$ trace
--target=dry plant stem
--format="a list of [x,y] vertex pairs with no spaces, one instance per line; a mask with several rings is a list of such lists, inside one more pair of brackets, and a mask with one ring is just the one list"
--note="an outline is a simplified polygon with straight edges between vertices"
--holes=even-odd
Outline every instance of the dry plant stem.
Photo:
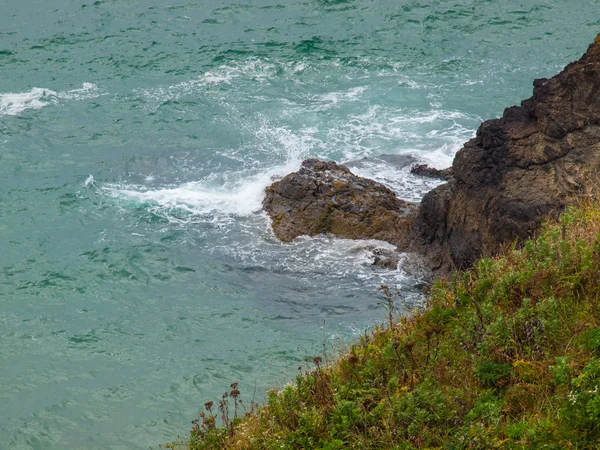
[[391,328],[394,324],[394,316],[395,302],[399,295],[401,291],[397,290],[395,292],[391,292],[389,286],[385,285],[381,285],[378,291],[381,291],[383,294],[385,299],[385,303],[379,301],[379,304],[383,306],[388,312],[388,323]]

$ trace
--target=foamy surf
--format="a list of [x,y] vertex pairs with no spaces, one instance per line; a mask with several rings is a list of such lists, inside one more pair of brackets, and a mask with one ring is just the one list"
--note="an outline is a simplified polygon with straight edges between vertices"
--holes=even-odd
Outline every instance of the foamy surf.
[[[372,108],[360,115],[350,115],[346,121],[325,132],[315,127],[305,127],[294,131],[284,126],[274,126],[269,119],[257,118],[244,118],[240,125],[250,136],[248,147],[228,149],[223,155],[239,162],[241,169],[223,172],[215,172],[197,180],[174,184],[155,185],[155,174],[140,174],[140,182],[109,184],[101,188],[107,194],[127,204],[145,205],[167,219],[182,222],[181,210],[194,216],[191,220],[198,220],[199,215],[210,221],[229,221],[234,217],[246,217],[261,211],[265,190],[274,180],[298,169],[303,159],[310,157],[338,160],[347,165],[355,174],[378,181],[391,189],[403,200],[419,202],[425,193],[439,185],[441,181],[415,176],[410,173],[410,165],[399,167],[387,161],[382,152],[372,144],[380,140],[400,142],[410,149],[394,154],[410,156],[415,162],[426,163],[438,168],[450,167],[455,153],[466,139],[473,135],[473,130],[462,124],[476,119],[454,111],[435,110],[420,112]],[[419,136],[419,127],[425,124],[436,128]],[[266,157],[273,162],[270,168],[259,161]],[[190,160],[191,167],[198,164]],[[179,163],[186,166],[186,160]]]
[[358,101],[360,97],[368,88],[368,86],[357,86],[344,91],[335,91],[317,95],[311,97],[311,101],[314,105],[313,108],[318,111],[323,111],[331,108],[338,107],[340,103]]
[[375,240],[359,240],[343,239],[328,235],[320,235],[312,237],[301,236],[289,243],[282,243],[277,240],[251,234],[235,242],[226,237],[219,238],[211,251],[217,254],[225,254],[245,265],[249,269],[253,268],[302,279],[310,284],[317,275],[331,286],[339,284],[339,288],[348,290],[369,288],[374,294],[381,284],[395,286],[415,284],[426,279],[430,275],[424,270],[420,273],[413,260],[414,256],[409,254],[401,254],[397,270],[375,267],[375,250],[395,251],[396,247],[386,242]]
[[[195,78],[170,85],[157,87],[134,89],[133,94],[143,99],[149,103],[145,108],[152,111],[156,110],[160,104],[170,101],[177,101],[189,97],[196,98],[205,95],[222,95],[222,88],[230,89],[235,92],[242,91],[250,84],[259,83],[259,90],[269,85],[269,81],[275,79],[279,81],[279,76],[283,73],[285,79],[303,71],[305,67],[303,63],[279,63],[265,59],[253,58],[242,62],[222,65]],[[252,96],[257,99],[257,92],[254,88]]]
[[82,88],[62,92],[58,92],[50,89],[33,87],[29,92],[15,93],[6,93],[0,94],[0,116],[6,115],[15,116],[20,114],[27,110],[37,110],[49,105],[58,103],[60,99],[67,100],[81,100],[96,97],[100,94],[96,85],[91,83],[83,83]]
[[[391,189],[401,199],[415,203],[420,202],[424,194],[441,184],[441,180],[427,178],[414,175],[410,173],[411,164],[401,168],[397,168],[383,160],[374,157],[364,161],[355,161],[347,163],[348,168],[356,175],[376,181]],[[416,157],[414,161],[420,161]]]
[[10,93],[0,94],[0,115],[17,115],[28,109],[40,109],[47,105],[50,100],[49,96],[57,94],[53,91],[41,88],[32,88],[29,92],[19,93]]
[[[337,59],[316,61],[309,59],[302,59],[294,61],[285,61],[274,59],[253,57],[248,59],[230,62],[219,66],[192,79],[165,86],[135,89],[133,93],[150,102],[176,101],[189,96],[223,94],[223,88],[237,92],[243,92],[259,99],[259,93],[282,84],[292,87],[294,92],[291,101],[287,92],[277,99],[283,103],[298,101],[309,104],[313,111],[326,111],[333,108],[338,108],[343,104],[359,101],[365,92],[374,87],[373,77],[379,78],[383,83],[396,78],[398,86],[406,85],[412,90],[430,90],[433,86],[416,82],[400,72],[396,62],[364,58],[360,64],[352,65]],[[319,92],[322,85],[330,84],[326,74],[333,70],[347,72],[342,84],[349,84],[346,88],[325,92],[311,93],[313,86]],[[375,74],[370,70],[369,65],[381,67]],[[272,93],[268,92],[264,98],[273,100]]]
[[159,189],[149,189],[142,185],[133,185],[112,184],[106,185],[102,189],[114,198],[159,207],[166,218],[171,218],[170,210],[182,210],[197,216],[210,216],[210,220],[231,217],[246,217],[261,211],[265,189],[277,178],[289,172],[297,169],[300,164],[300,160],[292,160],[285,164],[260,173],[250,174],[244,172],[224,174],[219,181],[209,176],[203,181],[183,183],[181,185]]

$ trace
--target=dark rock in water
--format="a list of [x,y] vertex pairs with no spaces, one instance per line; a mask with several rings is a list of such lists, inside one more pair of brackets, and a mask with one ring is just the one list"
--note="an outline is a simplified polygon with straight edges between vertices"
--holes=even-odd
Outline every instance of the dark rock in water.
[[454,179],[426,194],[421,205],[417,227],[427,253],[448,269],[467,267],[480,257],[495,253],[505,244],[528,237],[548,215],[557,215],[568,205],[574,203],[589,179],[595,176],[600,168],[600,34],[580,60],[570,64],[560,73],[551,79],[535,80],[533,96],[517,106],[506,109],[502,118],[485,121],[478,130],[477,135],[458,152],[453,163]]
[[273,228],[277,236],[284,241],[289,241],[300,235],[315,235],[323,233],[331,233],[339,237],[355,239],[377,239],[389,242],[404,249],[409,243],[409,231],[416,205],[398,199],[392,191],[379,183],[354,175],[344,165],[312,159],[303,162],[299,171],[288,175],[268,188],[263,204],[273,221]]
[[345,162],[344,165],[348,167],[361,168],[368,167],[369,165],[381,163],[382,162],[378,159],[373,157],[363,157],[363,158],[355,160]]
[[439,179],[449,181],[453,176],[453,171],[452,167],[440,170],[432,167],[426,164],[419,164],[421,165],[416,165],[411,168],[411,173],[417,175],[426,177]]
[[411,165],[412,164],[416,163],[417,159],[410,155],[398,154],[400,155],[388,155],[384,154],[377,157],[398,169],[400,169]]
[[397,269],[398,265],[400,261],[400,254],[394,250],[390,250],[381,248],[377,248],[372,251],[374,257],[373,266],[380,267],[380,268]]

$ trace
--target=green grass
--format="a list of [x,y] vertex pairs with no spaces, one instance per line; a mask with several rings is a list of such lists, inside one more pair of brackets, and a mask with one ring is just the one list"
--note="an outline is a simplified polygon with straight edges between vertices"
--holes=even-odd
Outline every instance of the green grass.
[[[600,205],[591,203],[567,210],[558,221],[545,224],[536,238],[507,249],[497,258],[481,260],[471,271],[458,273],[450,280],[439,280],[431,289],[426,308],[395,323],[383,325],[366,334],[335,361],[325,365],[316,357],[313,369],[298,376],[294,384],[269,392],[266,404],[243,414],[236,385],[232,396],[226,396],[219,405],[207,408],[195,423],[187,441],[169,445],[173,448],[206,449],[402,449],[425,448],[465,449],[515,448],[564,449],[600,448]],[[226,406],[229,410],[223,426],[215,425],[222,413]]]

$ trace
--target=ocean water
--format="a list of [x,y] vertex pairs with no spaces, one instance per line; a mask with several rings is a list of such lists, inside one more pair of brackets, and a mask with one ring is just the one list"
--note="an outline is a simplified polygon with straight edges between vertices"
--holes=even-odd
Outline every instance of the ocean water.
[[531,95],[532,79],[552,75],[581,55],[600,29],[600,1],[380,0],[197,1],[99,0],[0,0],[0,449],[147,449],[186,434],[204,401],[218,399],[232,381],[239,382],[244,400],[263,398],[266,389],[290,381],[306,358],[343,345],[385,317],[376,289],[383,283],[400,289],[399,307],[407,312],[423,303],[419,277],[407,256],[396,272],[373,268],[371,250],[386,243],[315,237],[284,244],[275,239],[261,205],[264,188],[274,179],[298,168],[303,158],[318,157],[347,163],[356,173],[382,181],[405,199],[417,201],[437,183],[410,176],[407,169],[387,164],[380,156],[405,154],[438,167],[448,166],[463,142],[472,137],[479,123]]

